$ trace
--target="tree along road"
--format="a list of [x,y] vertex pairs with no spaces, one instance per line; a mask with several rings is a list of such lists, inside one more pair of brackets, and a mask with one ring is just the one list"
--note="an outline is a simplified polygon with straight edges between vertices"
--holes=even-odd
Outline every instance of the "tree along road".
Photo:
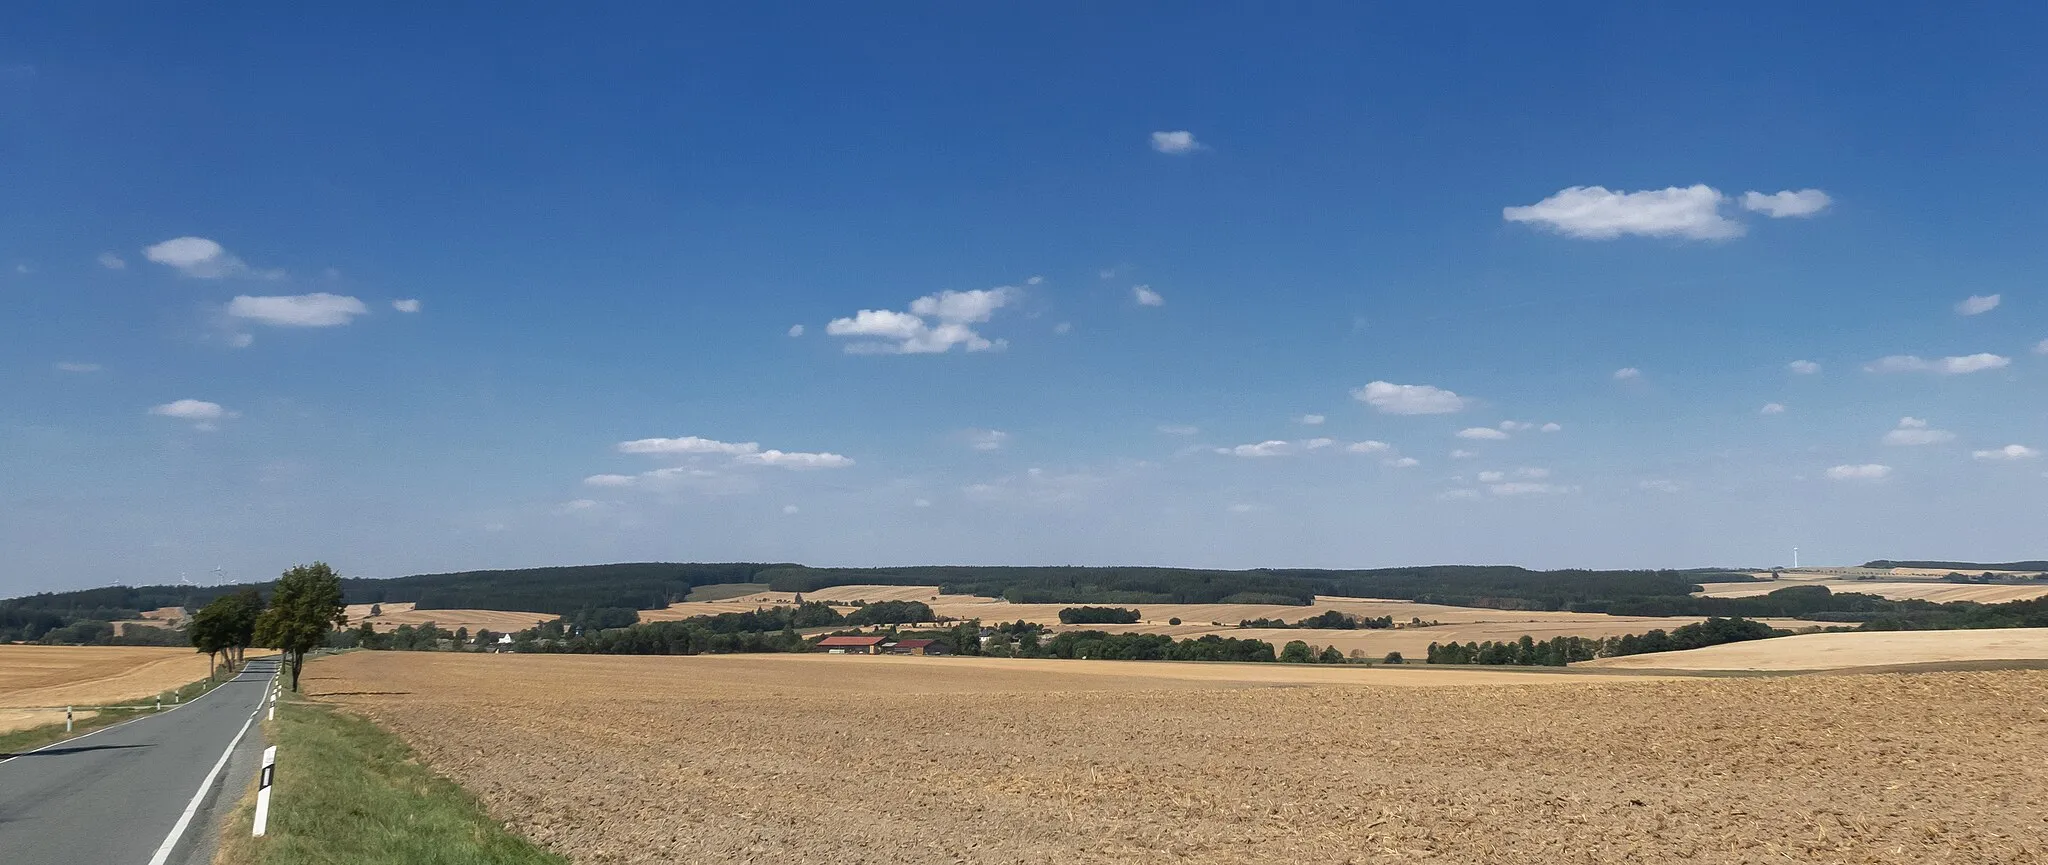
[[275,659],[251,660],[242,673],[193,701],[35,751],[0,755],[0,863],[93,863],[97,865],[183,865],[208,861],[219,831],[218,819],[232,809],[252,770],[261,738],[258,720],[278,668]]

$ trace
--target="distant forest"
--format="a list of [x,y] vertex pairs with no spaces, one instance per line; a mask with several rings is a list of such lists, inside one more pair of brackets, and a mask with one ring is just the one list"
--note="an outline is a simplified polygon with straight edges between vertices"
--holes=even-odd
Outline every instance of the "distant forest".
[[[1508,610],[1567,611],[1643,616],[1777,617],[1894,628],[2014,626],[2010,622],[2038,620],[2039,611],[2027,606],[1890,600],[1872,595],[1831,592],[1823,586],[1791,587],[1760,596],[1737,598],[1692,597],[1700,583],[1753,581],[1747,574],[1716,569],[1611,571],[1575,570],[1539,571],[1510,566],[1434,566],[1364,570],[1259,569],[1238,571],[1128,567],[988,567],[818,568],[772,563],[630,563],[432,574],[386,579],[343,579],[347,603],[413,603],[421,610],[470,608],[527,611],[567,616],[600,609],[646,610],[666,607],[699,586],[760,582],[779,592],[799,593],[852,584],[938,585],[944,593],[998,596],[1014,602],[1125,606],[1167,603],[1311,604],[1316,595],[1367,597]],[[200,587],[159,585],[47,593],[0,601],[0,641],[42,639],[53,632],[66,635],[102,634],[92,623],[138,618],[142,611],[178,605],[193,610],[241,586]],[[1965,566],[1978,569],[2022,569],[2037,562]]]
[[1961,573],[1979,573],[1989,571],[2013,571],[2048,572],[2048,561],[2039,560],[1999,563],[1981,563],[1942,561],[1906,561],[1876,560],[1864,563],[1863,567],[1875,569],[1907,568],[1920,569],[1938,569]]

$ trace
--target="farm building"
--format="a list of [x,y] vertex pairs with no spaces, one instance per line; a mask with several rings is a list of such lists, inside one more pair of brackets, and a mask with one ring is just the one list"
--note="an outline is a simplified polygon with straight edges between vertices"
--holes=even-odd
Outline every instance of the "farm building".
[[828,636],[818,641],[816,647],[832,654],[880,654],[886,638],[878,636]]
[[949,646],[944,643],[930,639],[906,639],[883,645],[883,651],[890,654],[927,655],[938,655],[949,654],[951,650]]

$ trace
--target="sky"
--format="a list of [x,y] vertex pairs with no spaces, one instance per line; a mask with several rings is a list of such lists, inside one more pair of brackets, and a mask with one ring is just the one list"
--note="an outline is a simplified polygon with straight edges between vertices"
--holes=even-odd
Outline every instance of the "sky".
[[0,595],[101,585],[259,580],[316,558],[353,577],[612,561],[794,561],[818,565],[1111,564],[1244,568],[1506,563],[1548,568],[1743,566],[1913,558],[2040,559],[2048,472],[2048,221],[2046,8],[2020,3],[1871,10],[1861,4],[1502,4],[1457,10],[1414,4],[929,3],[799,4],[168,9],[80,2],[13,11],[0,44]]

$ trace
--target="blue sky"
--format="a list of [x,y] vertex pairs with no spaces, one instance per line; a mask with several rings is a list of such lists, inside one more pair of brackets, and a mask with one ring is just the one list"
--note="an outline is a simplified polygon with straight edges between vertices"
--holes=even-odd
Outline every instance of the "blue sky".
[[795,560],[819,564],[1050,563],[1364,567],[1438,561],[1612,567],[1782,563],[1796,543],[1809,564],[1884,557],[2039,558],[2048,433],[2044,135],[2048,13],[2020,3],[1872,13],[1854,6],[1582,4],[1455,14],[1415,6],[928,3],[847,12],[792,4],[733,10],[179,10],[84,4],[14,14],[0,42],[0,592],[209,577],[254,580],[317,557],[355,575],[619,560]]

